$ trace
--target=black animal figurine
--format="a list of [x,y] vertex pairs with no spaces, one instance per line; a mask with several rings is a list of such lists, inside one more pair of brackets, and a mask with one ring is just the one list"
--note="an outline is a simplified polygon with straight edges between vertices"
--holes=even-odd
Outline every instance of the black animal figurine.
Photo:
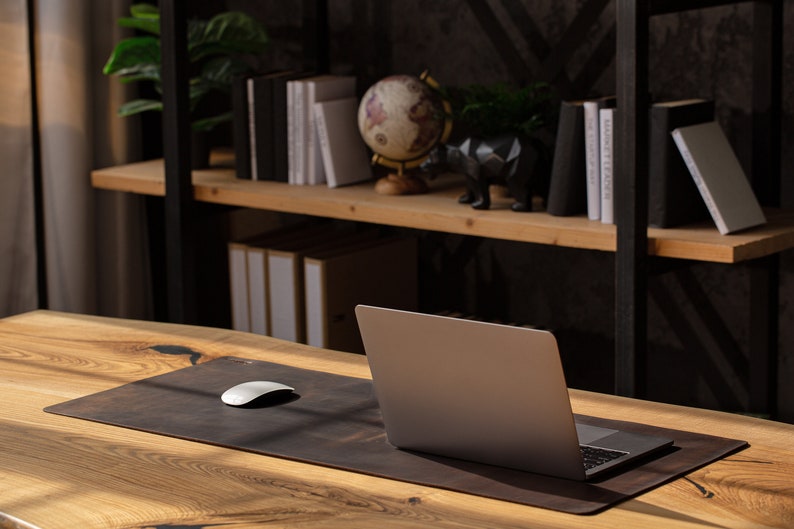
[[505,135],[486,140],[468,138],[457,144],[449,143],[438,147],[431,154],[424,168],[436,172],[442,167],[465,175],[467,192],[459,198],[459,202],[471,204],[474,209],[490,209],[490,185],[495,184],[504,184],[515,201],[510,208],[515,211],[531,211],[533,193],[532,170],[538,160],[538,153],[536,149],[522,143],[516,135]]

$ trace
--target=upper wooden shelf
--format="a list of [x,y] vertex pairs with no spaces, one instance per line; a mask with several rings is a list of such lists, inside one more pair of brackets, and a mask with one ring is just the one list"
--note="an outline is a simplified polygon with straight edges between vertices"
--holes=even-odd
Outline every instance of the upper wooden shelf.
[[[490,210],[481,211],[458,203],[456,198],[462,194],[463,178],[455,175],[445,175],[430,182],[431,192],[425,195],[403,196],[384,196],[376,194],[371,183],[332,189],[322,186],[299,186],[273,182],[251,181],[235,178],[233,169],[222,164],[215,168],[193,171],[194,196],[197,201],[419,229],[557,246],[606,251],[616,251],[616,227],[582,217],[557,217],[541,212],[518,213],[509,209],[509,199],[495,199]],[[767,210],[767,225],[737,234],[722,236],[710,222],[673,229],[648,229],[649,254],[664,257],[714,262],[733,263],[770,255],[794,247],[794,211]],[[165,195],[163,160],[154,160],[92,171],[92,185],[97,188],[157,196]]]

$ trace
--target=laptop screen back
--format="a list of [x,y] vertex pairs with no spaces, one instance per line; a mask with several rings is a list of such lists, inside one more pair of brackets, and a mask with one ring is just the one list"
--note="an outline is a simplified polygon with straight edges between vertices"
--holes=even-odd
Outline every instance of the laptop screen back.
[[578,440],[556,341],[553,335],[546,331],[359,305],[356,313],[389,441],[401,448],[573,479],[584,479]]

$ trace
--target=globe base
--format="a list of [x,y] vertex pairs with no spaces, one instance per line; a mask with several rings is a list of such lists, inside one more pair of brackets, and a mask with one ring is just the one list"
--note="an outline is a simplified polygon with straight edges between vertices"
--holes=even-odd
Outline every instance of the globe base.
[[409,195],[426,193],[428,190],[427,182],[419,176],[407,174],[397,174],[391,173],[386,176],[381,178],[376,182],[375,187],[376,193],[384,195]]

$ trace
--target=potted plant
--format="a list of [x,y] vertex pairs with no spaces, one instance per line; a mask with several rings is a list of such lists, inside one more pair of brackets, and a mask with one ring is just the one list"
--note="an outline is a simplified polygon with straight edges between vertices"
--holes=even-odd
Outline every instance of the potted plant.
[[546,197],[552,157],[550,143],[544,133],[549,131],[547,126],[556,122],[554,114],[554,95],[548,84],[539,82],[522,87],[515,87],[502,83],[487,85],[478,84],[457,88],[443,88],[444,96],[449,102],[457,140],[446,145],[445,161],[467,176],[467,192],[459,200],[464,203],[470,203],[475,209],[488,209],[490,205],[490,185],[496,183],[506,184],[515,201],[511,209],[518,211],[532,210],[532,197],[536,194]]
[[[187,30],[187,43],[190,72],[189,90],[192,130],[196,133],[205,133],[221,123],[231,121],[230,99],[229,95],[233,78],[256,69],[256,56],[266,50],[269,40],[264,26],[253,18],[241,12],[230,11],[218,14],[208,20],[189,19]],[[124,39],[117,43],[103,69],[103,74],[117,76],[124,83],[143,81],[152,83],[155,94],[162,94],[160,39],[160,12],[156,6],[144,3],[133,5],[130,10],[131,16],[119,18],[119,26],[135,29],[144,34]],[[147,111],[162,111],[162,99],[139,98],[123,103],[118,110],[119,116],[129,116]],[[227,108],[219,112],[202,104],[211,94],[226,94]]]

